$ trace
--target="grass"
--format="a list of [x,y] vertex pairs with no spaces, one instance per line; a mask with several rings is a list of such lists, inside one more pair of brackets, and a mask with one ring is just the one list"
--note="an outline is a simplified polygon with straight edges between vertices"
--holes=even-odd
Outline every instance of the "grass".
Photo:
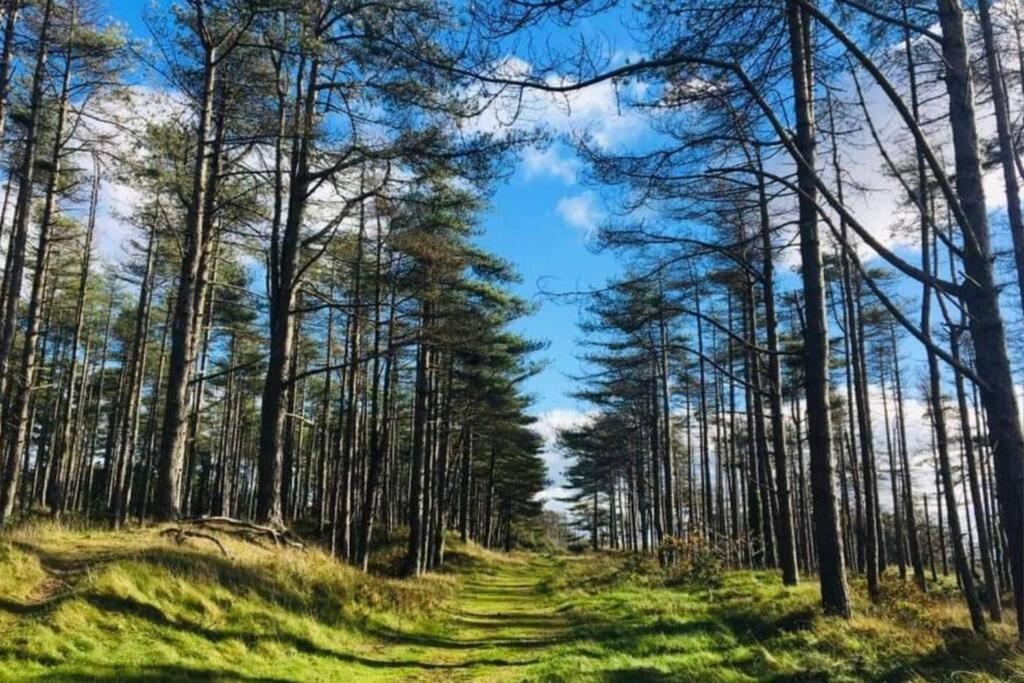
[[565,562],[549,590],[562,601],[573,624],[573,647],[554,660],[545,675],[556,680],[592,676],[601,680],[800,681],[938,681],[984,681],[1024,680],[1024,654],[1014,647],[1010,625],[992,625],[992,640],[980,640],[965,628],[967,614],[951,591],[925,597],[892,578],[880,606],[871,606],[864,597],[865,587],[855,582],[855,616],[849,621],[823,616],[818,608],[818,590],[813,578],[794,588],[785,588],[775,574],[766,572],[727,572],[720,588],[683,590],[664,588],[655,568],[634,560],[601,556]]
[[891,581],[882,606],[871,607],[858,597],[857,616],[848,622],[820,615],[813,581],[788,590],[770,573],[730,572],[719,588],[698,591],[667,587],[655,565],[608,553],[578,557],[502,556],[453,542],[449,572],[413,581],[364,575],[319,553],[265,548],[225,539],[230,558],[224,558],[212,543],[193,539],[179,546],[149,528],[115,533],[43,524],[17,529],[0,540],[0,680],[345,680],[637,681],[878,680],[1024,680],[1024,655],[1014,649],[1008,627],[997,627],[990,642],[977,639],[963,629],[967,619],[954,598],[946,594],[923,598]]

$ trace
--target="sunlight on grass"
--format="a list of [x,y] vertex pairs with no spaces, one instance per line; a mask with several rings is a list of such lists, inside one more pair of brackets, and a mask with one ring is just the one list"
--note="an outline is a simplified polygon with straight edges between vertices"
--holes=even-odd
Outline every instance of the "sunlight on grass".
[[682,591],[659,588],[656,566],[607,555],[588,558],[587,562],[566,562],[551,581],[565,602],[576,632],[585,640],[587,647],[564,651],[564,657],[554,658],[544,675],[558,679],[570,679],[575,672],[613,680],[693,680],[726,681],[784,680],[960,680],[997,681],[1024,675],[1024,657],[1013,649],[1010,625],[993,625],[994,639],[990,642],[979,640],[964,628],[967,615],[951,595],[921,596],[892,578],[887,584],[884,605],[872,608],[863,597],[863,587],[855,585],[857,615],[850,622],[823,616],[817,608],[817,587],[813,578],[792,589],[784,587],[776,575],[766,572],[730,572],[719,589]]
[[[150,529],[114,533],[44,524],[18,529],[0,542],[0,679],[100,680],[505,680],[570,681],[944,680],[994,681],[1024,677],[1024,657],[1012,648],[1010,625],[995,626],[993,641],[976,640],[964,627],[965,617],[953,594],[942,591],[926,597],[890,578],[881,607],[867,605],[857,584],[857,615],[849,622],[822,616],[817,608],[817,587],[812,579],[790,590],[769,572],[727,572],[719,588],[669,588],[656,562],[607,553],[580,557],[505,556],[452,542],[450,572],[413,581],[368,575],[335,562],[320,551],[282,550],[224,538],[230,557],[224,558],[213,544],[193,539],[179,546]],[[401,538],[380,559],[401,555]]]

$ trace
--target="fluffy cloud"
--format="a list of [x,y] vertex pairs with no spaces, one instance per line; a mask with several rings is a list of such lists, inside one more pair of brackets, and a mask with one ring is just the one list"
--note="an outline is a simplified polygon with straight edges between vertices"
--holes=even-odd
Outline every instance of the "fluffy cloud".
[[[466,125],[469,129],[484,132],[498,132],[514,129],[524,130],[539,127],[550,133],[567,136],[585,135],[595,144],[606,149],[637,139],[647,128],[640,114],[621,104],[625,98],[642,95],[647,86],[639,81],[625,86],[606,81],[577,91],[554,93],[528,89],[508,88],[499,92],[487,87],[480,87],[476,94],[481,103],[489,105]],[[525,79],[532,71],[531,64],[518,58],[508,57],[497,65],[495,71],[496,76],[512,80]],[[572,83],[566,75],[550,75],[546,80],[550,85],[566,85]],[[616,59],[625,59],[623,54]]]
[[597,197],[595,193],[589,191],[565,197],[558,201],[555,208],[557,212],[566,223],[587,235],[597,229],[599,223],[605,217],[605,213],[598,205]]
[[567,513],[569,509],[567,504],[561,500],[572,493],[572,490],[564,487],[556,486],[545,489],[535,496],[535,500],[544,502],[544,508],[563,513]]
[[[178,93],[142,85],[134,85],[125,89],[126,99],[111,100],[99,103],[96,112],[86,119],[80,131],[80,135],[99,141],[97,144],[116,156],[125,159],[140,156],[140,140],[149,124],[180,119],[185,116],[186,103]],[[131,185],[114,176],[105,180],[101,188],[98,204],[95,243],[100,259],[108,263],[118,263],[126,257],[126,240],[133,235],[127,220],[142,199],[142,194]],[[80,162],[87,168],[91,168],[91,160],[84,159]]]
[[545,444],[541,456],[546,466],[551,486],[538,494],[536,499],[545,501],[546,508],[564,510],[565,506],[553,499],[566,496],[570,491],[565,487],[564,470],[568,461],[555,445],[559,430],[580,426],[592,419],[592,413],[570,408],[557,408],[537,414],[537,421],[531,428],[543,438]]
[[524,175],[528,180],[540,177],[547,176],[558,178],[568,186],[576,183],[580,165],[578,159],[573,156],[562,155],[556,147],[537,148],[532,146],[526,150],[522,158],[522,166]]

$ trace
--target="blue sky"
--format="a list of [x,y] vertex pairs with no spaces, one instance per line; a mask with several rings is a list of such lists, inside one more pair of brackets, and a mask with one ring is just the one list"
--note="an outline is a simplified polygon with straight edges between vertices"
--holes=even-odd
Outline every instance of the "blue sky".
[[[576,353],[578,307],[574,303],[545,296],[543,292],[580,290],[599,285],[616,270],[613,256],[593,253],[587,246],[587,235],[607,213],[598,193],[582,184],[578,174],[582,169],[565,140],[570,133],[588,130],[609,146],[641,134],[636,116],[620,115],[611,89],[602,89],[568,100],[547,98],[534,103],[523,118],[523,125],[544,127],[553,134],[553,143],[544,148],[524,150],[513,174],[497,186],[482,220],[480,245],[514,263],[522,278],[514,292],[536,305],[536,313],[516,323],[516,331],[529,338],[548,341],[549,347],[537,355],[547,363],[541,373],[528,381],[527,391],[537,399],[533,411],[540,419],[539,428],[550,441],[556,428],[577,421],[586,407],[569,396],[574,384],[569,376],[581,372]],[[109,4],[113,17],[125,23],[134,38],[145,40],[150,35],[142,19],[145,8],[167,7],[168,1],[136,2],[128,0]],[[577,30],[586,33],[591,41],[600,35],[610,50],[625,50],[629,37],[613,18],[605,17],[600,22],[584,21]],[[555,486],[560,482],[561,459],[550,448],[545,456]],[[564,31],[555,34],[559,40],[571,40],[571,33]],[[494,120],[481,125],[495,127]]]
[[[542,292],[583,290],[600,285],[620,269],[611,255],[594,253],[587,248],[587,234],[613,210],[603,204],[599,191],[586,185],[580,175],[584,170],[566,141],[573,133],[588,132],[595,144],[610,149],[642,146],[653,139],[641,117],[627,109],[620,110],[617,95],[610,85],[589,88],[568,100],[535,94],[527,96],[522,125],[541,125],[553,135],[554,143],[543,149],[525,149],[513,175],[496,188],[482,220],[481,245],[515,264],[523,279],[514,291],[537,306],[537,312],[516,324],[517,331],[532,339],[546,340],[550,346],[539,355],[548,362],[543,372],[530,380],[527,389],[536,399],[534,410],[539,419],[538,429],[550,442],[545,456],[552,481],[551,495],[558,495],[563,459],[550,447],[556,428],[577,423],[588,408],[569,396],[574,387],[570,375],[582,372],[576,354],[578,308],[574,303],[543,296]],[[598,20],[583,20],[574,30],[556,29],[545,34],[545,45],[571,44],[575,35],[584,34],[589,45],[604,44],[604,50],[618,59],[633,52],[633,42],[628,31],[620,25],[621,16],[613,13]],[[848,198],[850,207],[877,236],[913,262],[917,260],[915,246],[892,239],[887,228],[898,213],[899,191]],[[845,169],[855,181],[867,187],[885,187],[876,153],[868,144],[843,150]],[[139,39],[149,35],[140,16],[148,2],[112,1],[111,12]],[[922,350],[914,344],[906,346],[908,379],[916,379],[922,365]],[[908,415],[922,444],[926,441],[927,429],[921,405],[909,405]],[[997,213],[1003,201],[998,173],[986,178],[991,207]],[[790,268],[796,254],[783,255],[781,269],[783,290],[797,286]],[[880,98],[869,92],[869,107],[878,112],[878,120],[895,123]],[[491,130],[499,127],[498,117],[488,113],[478,125]],[[900,285],[900,293],[915,299],[920,289],[905,282]],[[883,137],[897,134],[899,126],[882,125]],[[159,6],[166,6],[168,0],[156,0]],[[1010,319],[1019,319],[1014,307]]]
[[[536,412],[579,407],[567,396],[572,384],[566,375],[580,370],[575,358],[577,306],[540,295],[542,291],[565,291],[596,286],[614,271],[613,257],[588,251],[586,236],[605,211],[597,194],[581,185],[576,176],[580,168],[572,157],[572,150],[557,141],[545,149],[526,150],[511,177],[497,186],[482,222],[481,245],[515,264],[523,279],[515,288],[516,293],[540,307],[534,315],[517,323],[517,331],[533,339],[547,340],[551,345],[541,355],[548,362],[543,373],[529,381],[529,391],[537,397]],[[598,131],[616,132],[617,124],[608,121],[608,101],[596,105],[590,100],[581,106],[559,103],[552,110],[548,101],[527,116],[528,125],[551,123],[556,135],[596,124]],[[135,38],[147,39],[148,31],[142,19],[143,12],[152,2],[111,2],[112,14],[126,24]],[[583,24],[581,30],[598,32],[607,38],[616,23],[603,20],[600,27],[592,23]],[[167,6],[166,0],[159,0],[156,6]],[[558,121],[545,120],[553,115]]]
[[518,324],[519,330],[528,336],[549,340],[550,346],[543,354],[549,363],[544,372],[530,382],[530,390],[537,395],[537,410],[543,412],[575,405],[566,395],[572,390],[572,380],[565,375],[579,372],[579,365],[574,359],[578,305],[563,298],[544,296],[548,292],[574,291],[598,285],[613,271],[614,261],[610,255],[594,253],[587,248],[587,232],[590,220],[598,220],[603,209],[600,199],[585,187],[552,174],[530,171],[521,164],[514,177],[498,189],[484,221],[485,233],[481,239],[483,245],[515,263],[524,280],[515,288],[519,294],[539,306],[538,311]]

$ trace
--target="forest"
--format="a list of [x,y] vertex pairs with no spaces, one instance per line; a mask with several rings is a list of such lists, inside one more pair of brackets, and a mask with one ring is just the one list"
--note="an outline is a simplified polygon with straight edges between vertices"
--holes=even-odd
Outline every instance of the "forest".
[[[1015,0],[197,0],[0,0],[0,680],[1024,680],[1024,209],[1024,3]],[[584,228],[565,249],[553,214]],[[546,205],[557,179],[583,193]],[[570,405],[573,419],[549,425],[552,405]]]

